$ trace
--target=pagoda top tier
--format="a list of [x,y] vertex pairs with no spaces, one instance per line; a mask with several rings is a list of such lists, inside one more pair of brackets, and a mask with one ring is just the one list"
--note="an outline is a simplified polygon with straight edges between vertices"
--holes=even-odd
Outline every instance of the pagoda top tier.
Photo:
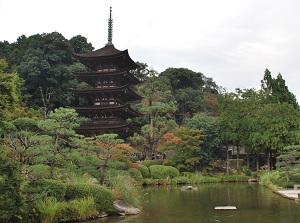
[[106,45],[106,46],[100,49],[91,52],[79,54],[75,54],[79,61],[84,64],[88,67],[97,72],[99,64],[100,65],[105,65],[116,66],[117,71],[118,70],[127,68],[129,70],[135,69],[139,67],[131,58],[128,53],[128,50],[121,51],[115,48],[114,45]]
[[110,16],[108,20],[108,41],[106,45],[104,47],[94,51],[86,53],[79,54],[75,54],[79,61],[84,64],[88,67],[93,71],[103,70],[103,67],[111,67],[116,70],[125,69],[131,70],[139,67],[130,57],[128,53],[128,50],[121,51],[115,48],[113,43],[112,42],[113,25],[112,14],[112,10],[110,6]]
[[108,57],[110,57],[125,53],[127,50],[121,51],[115,48],[114,45],[106,45],[106,46],[102,48],[91,52],[79,54],[75,54],[77,57],[88,58]]

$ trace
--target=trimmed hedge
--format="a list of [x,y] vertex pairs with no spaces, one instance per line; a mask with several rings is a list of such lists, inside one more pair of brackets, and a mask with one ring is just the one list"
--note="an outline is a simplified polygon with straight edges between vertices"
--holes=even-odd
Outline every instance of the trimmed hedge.
[[135,168],[131,168],[129,169],[128,170],[129,174],[135,181],[136,179],[137,184],[142,185],[144,181],[143,177],[140,171],[141,170],[139,170]]
[[164,179],[168,177],[172,178],[177,177],[180,175],[179,170],[174,167],[170,166],[156,165],[151,165],[150,167],[149,165],[150,176],[151,178],[158,179]]
[[98,210],[109,212],[113,212],[114,211],[113,204],[113,199],[112,194],[110,190],[104,186],[102,186],[95,184],[87,184],[79,183],[75,184],[73,183],[69,183],[65,185],[67,185],[66,196],[65,195],[66,200],[70,200],[74,199],[83,198],[90,196],[92,196],[93,197],[96,204]]
[[139,165],[140,171],[143,177],[143,178],[147,178],[151,175],[150,174],[148,167],[144,165],[140,164]]
[[165,160],[156,159],[158,160],[145,160],[141,162],[141,164],[147,167],[151,166],[152,165],[162,165],[164,161]]

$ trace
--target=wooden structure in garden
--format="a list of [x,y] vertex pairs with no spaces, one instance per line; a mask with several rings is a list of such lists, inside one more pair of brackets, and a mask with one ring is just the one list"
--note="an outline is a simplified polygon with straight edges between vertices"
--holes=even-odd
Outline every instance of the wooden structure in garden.
[[88,118],[92,121],[75,129],[77,133],[89,136],[98,135],[108,133],[117,133],[120,137],[125,138],[130,135],[132,135],[134,130],[126,123],[126,119],[142,116],[142,114],[134,110],[130,105],[131,102],[142,99],[141,97],[132,90],[131,86],[141,83],[130,71],[139,67],[130,57],[127,50],[121,51],[115,48],[112,42],[112,20],[111,7],[110,10],[110,16],[108,26],[108,42],[103,48],[87,53],[75,54],[76,58],[87,67],[88,72],[77,72],[73,75],[78,79],[88,84],[90,87],[86,89],[72,89],[72,92],[77,96],[84,99],[88,105],[74,108],[80,115]]

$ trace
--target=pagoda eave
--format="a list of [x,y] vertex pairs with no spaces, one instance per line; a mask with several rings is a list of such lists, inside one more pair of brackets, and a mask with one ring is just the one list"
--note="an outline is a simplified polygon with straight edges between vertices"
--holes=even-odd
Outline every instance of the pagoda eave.
[[80,54],[75,54],[73,55],[83,63],[87,63],[91,61],[97,61],[101,63],[101,61],[106,61],[118,59],[121,59],[121,61],[126,61],[127,64],[130,69],[135,69],[139,67],[139,65],[134,62],[130,57],[127,49],[123,51],[118,50],[112,45],[108,46],[106,46],[98,50],[86,53]]
[[83,125],[79,127],[76,127],[75,130],[109,130],[124,129],[128,128],[128,124],[125,124],[121,125],[105,125],[107,126],[99,125]]
[[132,99],[131,101],[139,100],[143,98],[130,89],[128,85],[124,85],[126,86],[118,87],[110,87],[95,89],[70,89],[71,92],[77,95],[89,96],[90,95],[97,95],[103,93],[108,93],[119,94],[123,96],[124,98],[125,96],[128,97],[128,96]]
[[117,112],[127,112],[133,116],[139,117],[143,116],[143,114],[136,111],[132,109],[130,105],[128,104],[120,106],[113,105],[111,106],[96,106],[78,107],[73,107],[77,112],[81,114],[86,113],[91,113],[108,112],[114,111]]
[[89,78],[95,79],[100,77],[101,76],[105,76],[109,77],[120,76],[126,77],[130,82],[134,84],[138,84],[142,82],[139,80],[125,69],[121,69],[123,70],[112,71],[102,72],[104,71],[98,72],[76,72],[75,71],[74,76],[83,80]]

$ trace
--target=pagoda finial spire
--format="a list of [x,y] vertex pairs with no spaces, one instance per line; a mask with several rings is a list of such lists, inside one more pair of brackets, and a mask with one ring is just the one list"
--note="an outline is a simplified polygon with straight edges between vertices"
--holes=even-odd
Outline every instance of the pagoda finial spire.
[[110,16],[108,20],[108,43],[105,45],[108,46],[113,45],[112,40],[113,30],[113,26],[112,11],[112,7],[110,7]]

